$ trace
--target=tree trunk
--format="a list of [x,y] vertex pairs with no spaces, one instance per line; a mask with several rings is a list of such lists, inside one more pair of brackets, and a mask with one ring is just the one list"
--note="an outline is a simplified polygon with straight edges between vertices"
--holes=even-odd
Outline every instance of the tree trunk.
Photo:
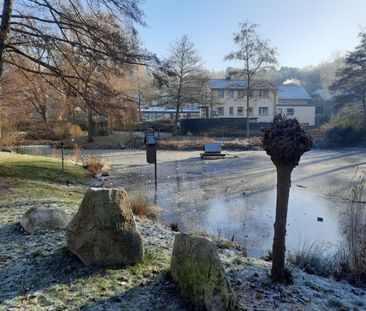
[[[0,32],[0,80],[3,74],[3,57],[5,48],[10,30],[10,23],[12,11],[13,0],[4,0],[3,5],[3,9],[1,21]],[[2,138],[2,114],[1,116],[2,111],[0,111],[0,138]],[[0,110],[2,109],[1,105],[3,104],[1,102],[0,104]]]
[[173,126],[173,132],[175,136],[177,133],[177,127],[179,119],[180,102],[181,101],[178,101],[177,104],[176,110],[174,123]]
[[179,82],[176,100],[177,98],[177,104],[176,109],[175,118],[173,126],[173,132],[175,136],[177,133],[177,127],[179,119],[179,112],[181,104],[182,87],[182,83],[183,77],[182,67],[181,66],[181,71],[179,77]]
[[91,107],[88,107],[88,120],[87,124],[88,130],[88,137],[87,141],[89,142],[93,142],[93,138],[94,128],[95,130],[94,125],[95,125],[93,119],[93,112]]
[[289,194],[290,189],[291,185],[291,173],[293,168],[284,166],[277,167],[277,189],[276,212],[276,217],[274,225],[274,235],[272,251],[272,280],[276,282],[284,282],[285,264],[285,246],[286,226],[288,206]]
[[249,118],[249,114],[250,108],[249,110],[250,99],[249,90],[247,91],[246,102],[246,116],[247,114],[246,123],[246,136],[248,140],[250,136],[250,129]]
[[139,94],[138,103],[138,119],[141,124],[142,121],[142,114],[141,109],[142,99],[140,95]]
[[10,30],[10,24],[11,16],[12,12],[13,0],[5,0],[3,3],[3,9],[1,21],[0,34],[0,78],[2,77],[3,71],[3,57],[5,48]]

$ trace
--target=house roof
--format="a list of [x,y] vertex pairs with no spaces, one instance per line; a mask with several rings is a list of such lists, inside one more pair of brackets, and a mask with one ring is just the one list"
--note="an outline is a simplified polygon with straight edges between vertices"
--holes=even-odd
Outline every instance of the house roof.
[[302,86],[294,85],[282,85],[277,89],[279,90],[278,95],[278,99],[281,100],[310,100],[312,99],[310,95],[308,93]]
[[[246,89],[246,80],[238,79],[211,79],[208,84],[210,89]],[[274,85],[268,81],[262,80],[253,80],[252,83],[252,88],[257,89],[276,89]]]

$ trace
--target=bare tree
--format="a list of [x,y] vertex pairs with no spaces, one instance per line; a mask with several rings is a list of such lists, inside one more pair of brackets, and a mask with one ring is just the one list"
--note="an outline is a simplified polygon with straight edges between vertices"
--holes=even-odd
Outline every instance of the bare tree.
[[[15,2],[11,0],[4,0],[2,7],[0,34],[0,78],[3,74],[3,65],[8,64],[14,66],[23,71],[41,75],[45,81],[51,82],[52,86],[60,86],[49,77],[55,77],[72,92],[76,93],[80,96],[84,95],[75,85],[84,77],[73,64],[73,59],[69,59],[70,51],[82,58],[94,57],[108,61],[116,66],[123,65],[146,65],[156,60],[154,56],[138,48],[134,44],[137,32],[134,27],[135,23],[143,25],[143,14],[139,7],[139,0],[90,0],[86,1],[78,0],[20,0]],[[109,20],[109,24],[98,22],[102,19]],[[126,36],[126,28],[130,35]]]
[[225,60],[236,60],[242,62],[243,64],[242,68],[232,72],[246,79],[246,130],[247,138],[250,138],[249,118],[250,110],[250,100],[252,88],[252,83],[257,73],[260,71],[270,67],[277,63],[277,53],[276,49],[270,47],[268,41],[261,39],[257,33],[256,29],[258,25],[247,22],[240,24],[240,28],[239,32],[234,34],[233,42],[239,46],[239,50],[232,52],[225,56]]
[[202,76],[201,59],[193,43],[189,41],[188,37],[185,35],[173,44],[172,44],[169,58],[166,61],[167,66],[166,73],[167,71],[165,88],[163,88],[163,96],[169,103],[173,103],[176,110],[174,124],[174,133],[177,133],[177,126],[179,118],[179,112],[183,103],[194,100],[197,100],[197,87],[200,88],[198,81]]
[[130,92],[131,95],[135,100],[137,104],[138,116],[139,121],[143,120],[141,112],[143,106],[147,106],[151,104],[152,100],[157,97],[156,93],[153,86],[153,77],[151,73],[143,67],[138,67],[130,76],[127,80],[129,84]]
[[[5,0],[1,17],[0,44],[0,64],[6,62],[26,70],[41,72],[45,75],[70,76],[70,72],[66,75],[61,66],[68,60],[65,54],[63,58],[55,58],[51,51],[59,51],[61,55],[64,46],[78,48],[79,52],[85,54],[91,53],[111,58],[116,62],[137,64],[144,61],[146,56],[139,51],[132,54],[126,46],[126,42],[120,32],[120,25],[128,26],[135,33],[132,22],[142,23],[142,13],[138,7],[139,1],[127,0],[92,0],[88,1],[70,0],[63,1],[57,0],[25,0],[17,2],[15,8],[12,0]],[[110,27],[102,27],[97,21],[101,14],[113,17]],[[29,64],[38,65],[34,67],[20,65],[18,59],[27,59]],[[89,37],[89,41],[80,41],[80,37]],[[34,50],[40,50],[44,52],[35,55]],[[73,72],[71,76],[77,77],[77,72]],[[0,66],[0,76],[3,74]],[[114,22],[116,17],[119,22]]]

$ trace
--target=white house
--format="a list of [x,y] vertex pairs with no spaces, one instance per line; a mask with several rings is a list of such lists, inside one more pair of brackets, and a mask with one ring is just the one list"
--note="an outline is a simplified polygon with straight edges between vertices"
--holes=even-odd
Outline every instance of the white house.
[[[213,79],[209,81],[208,86],[210,90],[210,116],[220,118],[242,118],[247,117],[246,98],[246,81],[237,79],[225,78],[227,79]],[[272,121],[276,113],[277,95],[277,88],[268,81],[257,80],[252,83],[252,88],[250,100],[249,114],[248,117],[255,122],[268,122]]]
[[277,114],[281,114],[286,116],[289,118],[295,118],[302,124],[306,124],[311,126],[315,126],[315,105],[312,101],[311,97],[308,93],[302,86],[296,85],[281,85],[278,89],[278,93]]

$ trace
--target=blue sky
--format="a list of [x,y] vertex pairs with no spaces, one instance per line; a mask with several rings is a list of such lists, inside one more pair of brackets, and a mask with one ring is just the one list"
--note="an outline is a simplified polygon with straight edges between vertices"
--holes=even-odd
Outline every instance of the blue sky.
[[139,28],[140,37],[145,47],[159,56],[167,56],[171,43],[186,33],[198,49],[207,69],[222,70],[231,64],[223,60],[226,54],[235,48],[232,42],[233,33],[239,30],[239,23],[247,20],[260,25],[258,31],[261,37],[269,40],[272,46],[277,47],[279,55],[279,65],[299,67],[318,63],[329,59],[334,52],[352,50],[358,43],[357,33],[366,28],[366,0],[201,0],[146,0],[142,5],[145,16],[147,27]]

